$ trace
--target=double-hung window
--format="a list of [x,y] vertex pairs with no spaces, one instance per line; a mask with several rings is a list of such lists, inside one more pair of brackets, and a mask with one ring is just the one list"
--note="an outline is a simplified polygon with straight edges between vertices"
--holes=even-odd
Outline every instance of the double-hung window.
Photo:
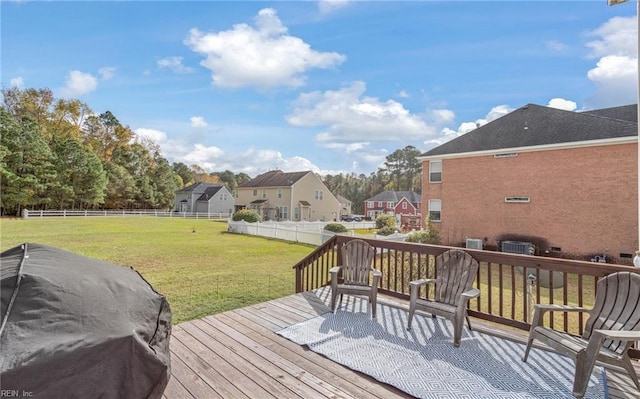
[[428,203],[428,205],[429,219],[434,222],[440,222],[441,220],[441,200],[439,199],[430,199]]
[[287,220],[288,218],[288,207],[282,206],[278,206],[277,209],[278,217],[281,219]]
[[440,161],[430,161],[429,164],[429,182],[432,183],[438,183],[442,182],[442,161],[438,160]]

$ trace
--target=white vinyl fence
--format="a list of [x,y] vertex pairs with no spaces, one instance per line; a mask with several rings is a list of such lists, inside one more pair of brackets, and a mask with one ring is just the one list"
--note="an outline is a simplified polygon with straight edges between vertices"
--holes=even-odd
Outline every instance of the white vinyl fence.
[[[234,233],[254,235],[316,245],[320,245],[334,235],[335,233],[324,230],[324,227],[331,222],[275,222],[271,221],[265,222],[250,223],[243,221],[236,221],[228,220],[228,231]],[[349,229],[368,229],[373,230],[375,227],[375,222],[368,222],[339,222]],[[404,241],[407,235],[398,233],[387,236],[377,235],[372,232],[372,237],[381,240],[397,240]],[[355,235],[353,231],[348,234]]]
[[230,218],[232,215],[228,213],[202,213],[180,212],[150,209],[143,210],[135,209],[111,210],[32,210],[24,209],[22,215],[24,219],[32,218],[57,217],[111,217],[118,216],[122,217],[131,216],[151,216],[158,217],[181,218],[210,219],[220,220]]

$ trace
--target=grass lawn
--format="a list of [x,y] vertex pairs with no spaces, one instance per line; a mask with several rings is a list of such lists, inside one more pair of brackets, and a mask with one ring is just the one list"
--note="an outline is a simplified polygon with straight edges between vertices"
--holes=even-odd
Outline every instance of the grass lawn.
[[203,316],[292,294],[295,290],[295,278],[292,266],[314,250],[314,246],[258,237],[226,233],[226,222],[174,218],[134,217],[120,217],[1,219],[0,231],[1,235],[0,249],[3,251],[26,242],[38,243],[57,247],[90,257],[104,260],[120,265],[132,267],[142,274],[157,290],[167,296],[172,309],[174,324]]

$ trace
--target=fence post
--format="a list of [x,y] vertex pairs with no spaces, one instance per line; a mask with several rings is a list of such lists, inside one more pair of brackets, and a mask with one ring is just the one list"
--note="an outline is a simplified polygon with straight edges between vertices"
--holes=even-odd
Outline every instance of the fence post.
[[29,210],[27,209],[23,209],[23,210],[22,214],[24,219],[28,219],[29,217]]

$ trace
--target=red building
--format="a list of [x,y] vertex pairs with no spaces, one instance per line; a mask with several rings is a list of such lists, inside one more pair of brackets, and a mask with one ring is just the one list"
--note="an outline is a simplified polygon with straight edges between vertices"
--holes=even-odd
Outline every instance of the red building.
[[404,226],[409,228],[418,229],[422,227],[422,219],[420,211],[421,207],[421,195],[411,191],[385,191],[370,198],[365,201],[365,216],[373,221],[381,214],[387,214],[395,216],[398,227]]
[[529,104],[421,155],[423,170],[422,197],[422,213],[429,215],[439,231],[443,244],[459,245],[469,239],[488,247],[500,248],[501,240],[517,237],[524,241],[536,241],[536,254],[587,258],[606,252],[607,260],[630,265],[638,244],[638,165],[637,106],[633,105],[582,112],[572,112]]

